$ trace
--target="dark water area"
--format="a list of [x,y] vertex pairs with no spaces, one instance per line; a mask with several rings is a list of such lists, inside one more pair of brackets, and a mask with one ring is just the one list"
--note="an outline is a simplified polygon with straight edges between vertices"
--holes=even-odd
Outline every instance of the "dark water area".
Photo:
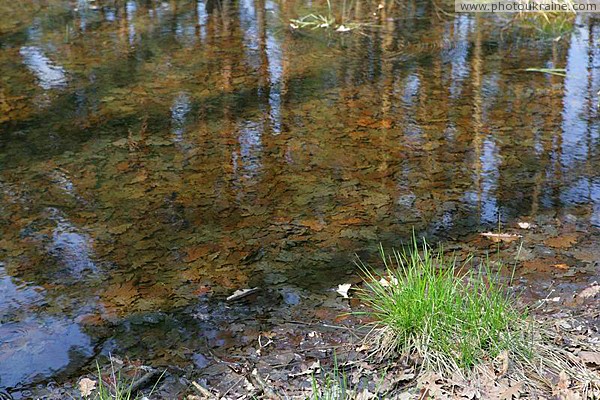
[[[413,234],[457,244],[481,232],[545,215],[574,217],[592,249],[600,222],[600,115],[600,22],[579,16],[573,32],[556,39],[512,33],[501,19],[462,14],[441,15],[430,2],[416,1],[379,9],[376,2],[357,3],[353,17],[379,25],[359,33],[297,32],[287,22],[310,9],[310,2],[257,0],[189,1],[28,1],[20,3],[1,0],[0,48],[0,387],[16,387],[74,373],[99,354],[126,353],[153,363],[206,365],[197,349],[247,343],[272,320],[286,316],[307,298],[316,298],[354,275],[353,254],[375,254],[378,243],[397,244]],[[256,286],[273,289],[260,306],[230,305],[223,300],[236,289]],[[566,68],[566,77],[523,71],[527,68]]]

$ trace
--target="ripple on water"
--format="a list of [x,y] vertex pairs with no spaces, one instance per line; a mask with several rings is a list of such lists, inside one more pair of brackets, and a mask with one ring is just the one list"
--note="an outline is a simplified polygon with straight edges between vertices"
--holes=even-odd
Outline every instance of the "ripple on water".
[[17,385],[29,383],[41,378],[48,377],[91,356],[92,352],[92,343],[89,337],[82,331],[78,325],[64,316],[50,315],[36,315],[35,308],[45,304],[44,292],[42,288],[29,286],[6,275],[4,268],[0,263],[0,388],[13,387]]
[[0,325],[0,364],[11,368],[0,368],[0,387],[13,387],[49,377],[73,364],[89,358],[92,354],[92,344],[90,338],[82,332],[79,326],[65,318],[57,317],[39,317],[35,316],[16,322]]

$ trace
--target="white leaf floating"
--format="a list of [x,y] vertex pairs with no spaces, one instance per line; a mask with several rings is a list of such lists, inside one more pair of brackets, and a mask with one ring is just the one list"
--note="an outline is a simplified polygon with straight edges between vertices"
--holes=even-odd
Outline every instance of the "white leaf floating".
[[338,285],[338,287],[336,291],[338,293],[343,297],[345,298],[349,298],[348,293],[349,289],[351,288],[351,284],[349,283],[345,284],[342,284]]
[[533,226],[530,223],[526,222],[518,222],[518,224],[519,228],[524,229],[529,229]]
[[226,300],[228,301],[232,301],[240,299],[250,295],[258,291],[260,289],[257,287],[249,289],[240,289],[235,291],[232,295],[228,296]]

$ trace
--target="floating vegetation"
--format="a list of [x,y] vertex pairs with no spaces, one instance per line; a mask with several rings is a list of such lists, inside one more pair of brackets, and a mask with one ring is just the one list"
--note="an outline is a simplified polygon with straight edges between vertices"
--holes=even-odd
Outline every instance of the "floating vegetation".
[[[366,22],[353,21],[348,14],[352,5],[348,6],[344,0],[340,17],[336,18],[334,14],[330,0],[327,0],[327,10],[326,14],[314,13],[312,12],[295,19],[290,19],[290,27],[293,29],[308,29],[315,30],[317,29],[332,30],[336,32],[346,32],[361,28],[368,26],[373,26],[373,24]],[[384,5],[379,5],[377,9],[379,11]]]
[[293,29],[304,28],[316,29],[320,28],[324,28],[329,29],[335,25],[335,19],[330,15],[326,16],[319,14],[312,14],[312,13],[296,19],[290,19],[290,25]]
[[566,77],[566,69],[550,68],[528,68],[524,71],[531,72],[536,72],[559,76]]
[[[513,20],[518,25],[531,28],[540,33],[545,35],[549,35],[559,39],[562,35],[572,31],[577,13],[574,9],[574,2],[571,0],[562,0],[555,3],[565,5],[569,12],[559,12],[545,11],[541,10],[536,12],[521,12],[516,14]],[[530,0],[525,0],[524,3],[534,3]]]

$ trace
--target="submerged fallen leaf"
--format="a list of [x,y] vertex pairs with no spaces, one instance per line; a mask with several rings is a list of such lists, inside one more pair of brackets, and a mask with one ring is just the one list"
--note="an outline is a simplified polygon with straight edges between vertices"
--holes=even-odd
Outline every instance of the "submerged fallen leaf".
[[491,240],[495,243],[501,242],[505,242],[509,243],[514,241],[517,240],[522,237],[521,235],[517,234],[501,233],[497,233],[487,232],[486,233],[482,233],[479,235],[486,237]]
[[211,247],[209,246],[197,246],[195,247],[191,247],[186,250],[186,255],[183,259],[184,262],[189,263],[193,262],[200,258],[205,256],[211,251]]
[[299,221],[300,225],[305,226],[313,230],[318,232],[323,230],[324,226],[325,225],[321,222],[317,220],[301,220],[303,221]]
[[563,263],[558,263],[560,264],[555,264],[551,266],[558,269],[566,270],[570,267],[568,265]]
[[144,182],[148,177],[148,172],[146,171],[141,171],[137,173],[131,182],[132,184]]
[[545,242],[545,244],[551,247],[558,248],[568,248],[577,242],[577,234],[565,234],[563,235],[547,239]]
[[126,161],[119,162],[116,166],[117,171],[122,172],[127,170],[130,166],[129,161],[126,160]]
[[360,225],[365,224],[365,220],[360,218],[354,217],[350,217],[352,218],[341,219],[338,221],[337,222],[338,224],[343,225]]
[[110,228],[107,230],[109,233],[119,235],[124,233],[134,224],[128,223],[124,224],[123,224]]
[[351,286],[351,284],[347,283],[349,284],[340,284],[336,290],[336,292],[340,294],[341,296],[345,298],[349,298],[348,293],[349,290]]
[[97,382],[93,380],[86,377],[82,379],[81,379],[79,383],[79,390],[81,394],[82,397],[86,397],[90,396],[93,392],[95,388]]

